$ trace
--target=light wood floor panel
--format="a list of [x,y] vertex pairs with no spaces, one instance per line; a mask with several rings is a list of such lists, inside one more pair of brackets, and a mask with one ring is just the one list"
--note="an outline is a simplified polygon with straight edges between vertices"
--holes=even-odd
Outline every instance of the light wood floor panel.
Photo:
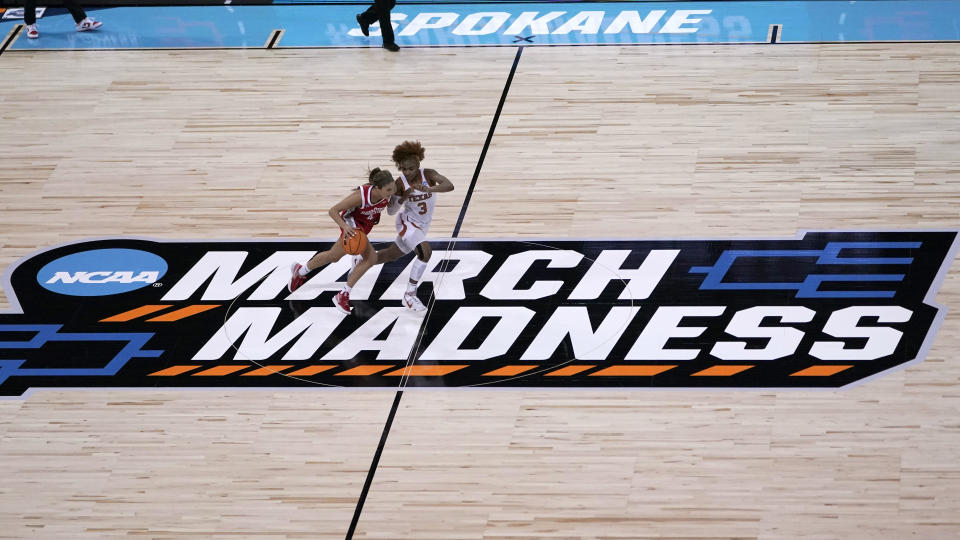
[[318,392],[214,391],[162,392],[145,390],[101,392],[37,392],[16,411],[3,411],[10,421],[0,442],[0,520],[3,538],[128,538],[135,535],[152,538],[207,538],[223,535],[237,537],[344,538],[394,393],[329,391]]
[[[951,308],[926,362],[844,392],[602,392],[456,391],[406,392],[358,529],[357,538],[752,538],[765,540],[855,538],[960,537],[960,390],[960,316],[960,268],[952,269],[938,299]],[[799,228],[960,228],[960,127],[958,45],[894,45],[526,48],[460,235],[474,236],[671,238],[793,236]],[[494,49],[404,50],[398,59],[373,51],[4,53],[0,99],[6,129],[0,133],[0,267],[47,245],[94,236],[131,235],[164,238],[282,238],[331,236],[324,209],[358,181],[365,165],[388,165],[391,146],[408,137],[423,140],[430,165],[452,178],[458,190],[441,197],[432,233],[439,238],[452,230],[516,50]],[[53,538],[152,537],[342,538],[381,431],[393,392],[313,392],[37,392],[25,402],[0,402],[0,536]],[[386,222],[373,238],[393,237]]]
[[[712,47],[526,48],[463,228],[463,236],[495,235],[506,222],[517,235],[636,238],[793,236],[798,228],[955,227],[960,223],[960,179],[956,149],[960,143],[960,112],[953,97],[959,92],[955,44],[841,45]],[[515,200],[533,201],[533,205],[511,204]]]
[[[360,525],[363,538],[436,538],[455,528],[455,538],[751,538],[769,540],[860,538],[956,538],[960,533],[960,426],[960,364],[955,353],[960,346],[960,268],[955,263],[937,299],[951,308],[926,362],[844,392],[526,392],[406,393]],[[673,238],[794,236],[798,228],[960,228],[959,117],[952,95],[960,95],[960,72],[956,45],[899,45],[895,46],[844,46],[525,49],[464,226],[464,235]]]
[[[459,189],[440,198],[432,231],[440,237],[451,234],[515,54],[510,49],[485,49],[472,54],[470,63],[456,61],[458,51],[420,51],[417,62],[390,62],[380,51],[202,51],[3,54],[0,97],[5,129],[0,132],[0,264],[4,271],[17,259],[51,245],[93,237],[124,235],[184,239],[257,238],[335,238],[336,230],[325,210],[365,180],[366,166],[389,166],[392,147],[407,138],[420,139],[427,149],[426,163],[450,177]],[[344,538],[394,395],[391,391],[322,391],[314,392],[37,392],[24,402],[0,402],[0,537],[85,538],[109,537],[202,538],[219,534],[243,537]],[[385,219],[372,238],[391,242],[395,234],[392,219]],[[0,297],[0,310],[9,308],[7,297]],[[454,108],[439,114],[437,103]]]

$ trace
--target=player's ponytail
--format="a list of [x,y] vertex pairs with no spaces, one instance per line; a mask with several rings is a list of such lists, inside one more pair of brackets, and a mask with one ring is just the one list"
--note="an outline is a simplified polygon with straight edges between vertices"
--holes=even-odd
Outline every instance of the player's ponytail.
[[389,184],[394,181],[393,175],[390,171],[377,168],[375,168],[369,171],[369,184],[379,188],[381,188]]

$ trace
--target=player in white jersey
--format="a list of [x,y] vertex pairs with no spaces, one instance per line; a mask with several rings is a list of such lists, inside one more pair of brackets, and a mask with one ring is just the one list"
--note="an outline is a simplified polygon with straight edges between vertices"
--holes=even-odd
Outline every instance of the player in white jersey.
[[404,193],[391,197],[387,210],[391,215],[401,210],[396,219],[397,236],[393,244],[384,250],[377,251],[377,264],[393,261],[412,251],[416,254],[406,292],[403,297],[403,305],[409,309],[423,312],[426,308],[416,295],[417,286],[425,271],[432,252],[430,245],[426,238],[431,222],[436,199],[435,193],[449,192],[454,189],[453,183],[433,169],[421,168],[421,162],[424,158],[425,151],[419,142],[406,141],[394,148],[392,158],[400,170],[400,181]]

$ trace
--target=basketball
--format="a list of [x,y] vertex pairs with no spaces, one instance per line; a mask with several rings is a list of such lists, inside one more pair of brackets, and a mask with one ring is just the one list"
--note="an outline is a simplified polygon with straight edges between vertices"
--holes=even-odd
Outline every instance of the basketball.
[[355,229],[356,234],[352,237],[347,238],[345,234],[342,239],[343,248],[346,253],[352,255],[358,255],[364,252],[367,246],[368,242],[366,235],[361,229]]

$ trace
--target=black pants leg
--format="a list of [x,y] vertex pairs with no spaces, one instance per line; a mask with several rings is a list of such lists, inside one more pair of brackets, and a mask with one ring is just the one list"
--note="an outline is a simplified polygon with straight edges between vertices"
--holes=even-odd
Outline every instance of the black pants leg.
[[361,21],[368,25],[379,20],[384,44],[392,44],[395,40],[394,32],[390,20],[390,12],[395,5],[395,0],[375,0],[373,4],[363,13],[360,16]]
[[[78,23],[87,17],[84,11],[77,0],[64,0],[64,5],[71,14],[74,20]],[[32,25],[36,23],[36,0],[24,0],[24,21],[26,25]]]

